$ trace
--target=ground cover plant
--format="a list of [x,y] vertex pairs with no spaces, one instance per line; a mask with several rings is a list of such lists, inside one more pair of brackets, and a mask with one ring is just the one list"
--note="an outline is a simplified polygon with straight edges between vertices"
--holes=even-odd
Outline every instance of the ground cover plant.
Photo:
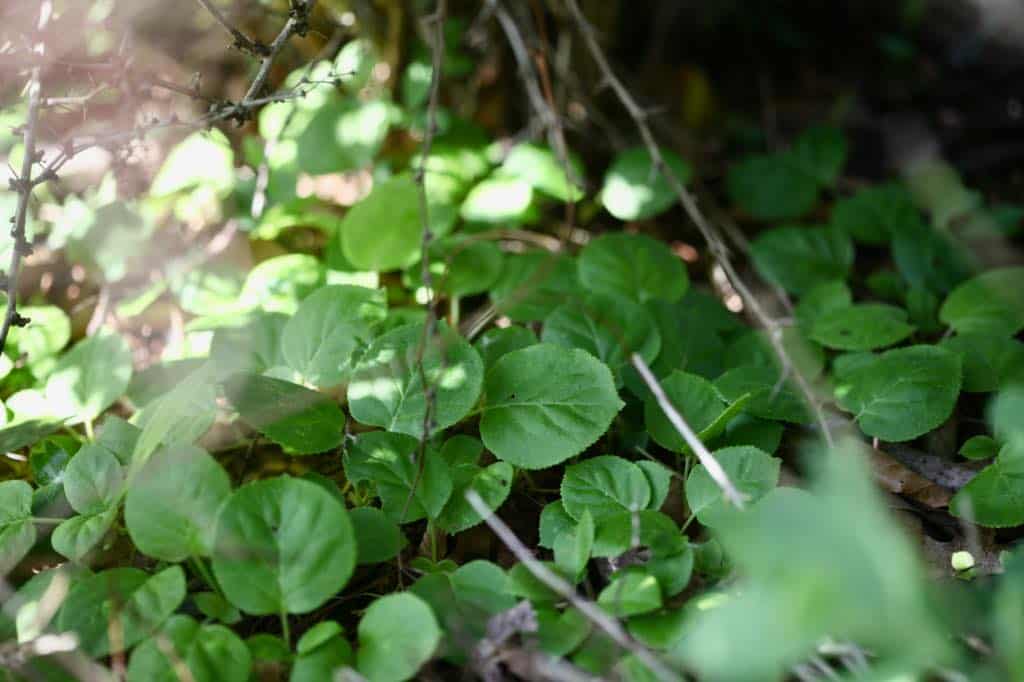
[[[45,1],[8,9],[0,68],[17,87],[5,88],[0,147],[10,166],[10,189],[0,193],[12,229],[0,237],[6,295],[0,359],[0,667],[8,680],[549,680],[1024,680],[1024,555],[1016,545],[1024,517],[1024,263],[1018,250],[1023,210],[996,191],[972,190],[957,166],[933,155],[865,179],[852,174],[859,140],[841,111],[814,117],[772,143],[768,123],[707,128],[714,105],[704,76],[689,74],[679,127],[662,125],[609,54],[596,7],[579,1],[520,3],[213,2],[173,10],[220,51],[232,40],[240,78],[218,85],[168,78],[131,47],[118,3]],[[675,128],[727,141],[723,162],[671,134]],[[83,22],[96,32],[70,47],[53,36]],[[579,130],[606,124],[617,134],[596,149]],[[128,21],[134,31],[170,15],[154,5]]]

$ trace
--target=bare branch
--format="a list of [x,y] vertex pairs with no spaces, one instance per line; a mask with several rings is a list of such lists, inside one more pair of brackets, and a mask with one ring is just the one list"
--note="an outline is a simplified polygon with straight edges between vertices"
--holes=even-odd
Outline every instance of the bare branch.
[[660,384],[645,361],[634,352],[631,356],[631,362],[655,397],[660,408],[697,457],[714,481],[722,490],[726,498],[739,509],[743,509],[745,496],[733,485],[722,467],[671,403]]
[[269,53],[269,48],[255,40],[251,39],[230,23],[220,10],[209,0],[197,0],[213,17],[217,22],[231,34],[235,41],[234,46],[255,56],[266,57]]
[[308,29],[308,18],[315,5],[316,0],[292,0],[288,21],[271,44],[267,52],[263,57],[256,75],[240,104],[245,107],[262,91],[268,78],[272,64],[292,36],[296,34],[301,36],[305,35]]
[[564,598],[617,644],[634,655],[642,662],[661,680],[672,681],[680,679],[680,673],[671,669],[651,651],[632,638],[617,620],[610,616],[595,604],[579,595],[571,584],[553,572],[542,563],[536,559],[510,528],[488,507],[474,490],[468,490],[465,496],[467,501],[518,560],[541,582]]

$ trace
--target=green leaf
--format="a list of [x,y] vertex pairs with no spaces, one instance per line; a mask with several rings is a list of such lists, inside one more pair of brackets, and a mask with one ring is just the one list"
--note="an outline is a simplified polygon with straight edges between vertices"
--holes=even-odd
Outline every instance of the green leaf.
[[578,295],[579,286],[575,261],[567,256],[551,253],[530,252],[506,257],[502,274],[491,290],[490,295],[498,313],[506,315],[515,322],[529,322],[543,319],[558,306],[575,299]]
[[794,294],[802,294],[823,283],[848,278],[854,259],[853,245],[846,233],[832,227],[806,227],[793,225],[763,231],[751,245],[751,256],[756,267],[761,275]]
[[31,549],[37,539],[36,530],[32,520],[32,489],[26,482],[18,480],[0,481],[0,574],[7,575]]
[[64,492],[73,509],[81,514],[97,514],[117,504],[124,487],[125,479],[121,465],[115,455],[105,448],[91,443],[81,448],[71,460],[64,473]]
[[581,183],[585,175],[583,166],[575,154],[570,154],[568,169],[550,149],[531,143],[522,143],[512,148],[502,165],[499,172],[503,175],[524,180],[536,190],[557,200],[567,202],[579,200],[585,195]]
[[341,626],[334,621],[322,621],[308,630],[300,639],[297,645],[298,657],[294,660],[288,682],[317,682],[328,679],[335,679],[342,667],[351,667],[354,657],[351,646],[344,638]]
[[943,296],[973,274],[968,247],[948,234],[920,221],[915,227],[903,229],[895,235],[892,244],[893,258],[904,280],[912,287],[926,290]]
[[136,466],[141,465],[160,445],[172,442],[189,443],[201,437],[215,421],[217,413],[216,392],[209,375],[214,369],[213,364],[207,364],[194,371],[167,393],[149,404],[132,418],[142,430],[132,451],[132,459]]
[[[725,404],[716,392],[714,386],[703,377],[679,371],[675,371],[660,381],[669,400],[695,433],[699,433],[712,424],[725,408]],[[651,436],[659,445],[675,452],[689,452],[689,447],[667,417],[652,394],[644,402],[644,421],[647,429]]]
[[492,224],[508,223],[519,224],[533,221],[536,216],[534,201],[534,193],[530,183],[523,179],[497,176],[492,176],[475,185],[461,205],[460,214],[465,221]]
[[412,678],[433,655],[441,639],[441,630],[431,609],[422,599],[410,593],[400,593],[379,598],[373,602],[363,615],[358,627],[358,637],[357,668],[362,675],[374,682],[400,682]]
[[751,393],[751,397],[744,407],[744,411],[756,417],[795,423],[808,423],[811,418],[804,399],[793,384],[784,377],[777,368],[764,366],[746,365],[731,370],[719,377],[714,383],[715,388],[726,402],[733,403]]
[[814,323],[823,315],[835,310],[849,307],[853,302],[852,294],[846,283],[839,280],[821,283],[804,293],[795,309],[795,315],[801,329],[806,332],[813,328]]
[[643,471],[651,490],[651,497],[647,508],[653,510],[659,510],[664,504],[670,489],[672,472],[665,466],[657,462],[649,460],[641,460],[634,463]]
[[992,528],[1016,527],[1024,523],[1024,459],[1019,456],[1001,457],[973,477],[950,501],[949,507],[950,513],[969,522]]
[[[481,241],[473,235],[455,235],[436,240],[430,246],[430,261],[431,285],[435,291],[450,297],[463,297],[487,291],[501,275],[504,256],[498,244],[492,241]],[[422,265],[417,263],[407,271],[403,279],[412,288],[423,286]]]
[[569,350],[550,344],[538,345],[506,354],[488,371],[485,383],[485,401],[479,430],[485,446],[500,459],[527,469],[539,469],[556,465],[577,454],[596,441],[606,430],[623,405],[616,392],[611,372],[597,359],[582,350]]
[[258,308],[268,312],[276,312],[292,315],[298,308],[300,301],[324,284],[326,275],[324,266],[314,257],[306,254],[294,253],[273,257],[260,263],[250,270],[239,296],[239,305],[242,310]]
[[909,337],[914,331],[914,327],[906,323],[907,313],[903,309],[883,304],[864,303],[836,309],[823,314],[814,322],[810,335],[811,339],[829,348],[847,351],[866,351],[890,346]]
[[[131,460],[132,454],[141,435],[141,430],[134,425],[115,415],[111,414],[106,417],[100,427],[96,437],[95,444],[105,448],[114,454],[120,463],[127,465]],[[77,443],[72,447],[77,448]]]
[[793,148],[793,157],[799,167],[814,178],[821,186],[834,186],[838,180],[847,157],[847,143],[842,131],[832,126],[820,125],[805,130],[795,142]]
[[659,609],[662,605],[662,598],[660,586],[656,578],[639,571],[627,571],[614,579],[601,591],[597,600],[597,604],[614,616],[622,618],[650,612]]
[[222,625],[201,625],[187,615],[175,615],[168,619],[158,634],[142,642],[132,654],[128,669],[128,682],[176,682],[181,679],[184,666],[193,682],[247,682],[253,662],[247,646],[235,633]]
[[149,193],[154,197],[161,197],[196,188],[210,188],[219,193],[225,193],[233,187],[235,178],[234,173],[234,157],[229,140],[218,130],[214,129],[209,131],[199,131],[191,134],[171,149],[150,186]]
[[[747,496],[749,503],[754,503],[777,485],[779,477],[781,461],[758,448],[747,446],[723,448],[712,453],[722,467],[731,483],[743,494]],[[725,498],[721,489],[702,466],[698,465],[687,478],[685,489],[688,506],[704,526],[715,528],[736,511]]]
[[304,633],[298,642],[296,648],[296,652],[300,655],[308,654],[328,641],[343,633],[343,627],[335,621],[328,620],[319,622]]
[[111,333],[104,333],[83,340],[73,346],[71,350],[61,357],[47,381],[45,389],[45,396],[51,415],[69,420],[65,423],[72,424],[93,420],[112,404],[125,392],[132,375],[132,360],[130,350],[120,337]]
[[653,319],[641,305],[617,296],[590,294],[582,299],[564,304],[556,309],[545,319],[541,337],[541,341],[565,347],[581,349],[600,360],[619,376],[624,366],[628,364],[630,355],[637,352],[648,364],[654,361],[660,350],[661,342],[660,333]]
[[353,571],[356,555],[355,535],[343,504],[333,495],[314,483],[284,476],[246,484],[234,492],[222,506],[216,527],[213,571],[227,598],[243,611],[256,615],[309,612],[320,606],[344,587]]
[[951,414],[959,394],[961,382],[961,370],[959,358],[953,352],[937,346],[914,346],[883,353],[870,362],[845,373],[835,389],[841,407],[853,413],[862,430],[867,434],[885,441],[896,442],[911,440],[940,426]]
[[726,348],[725,353],[730,368],[748,365],[755,365],[779,368],[782,364],[778,354],[772,345],[770,335],[775,333],[782,346],[787,361],[793,371],[799,371],[807,380],[820,376],[825,367],[825,356],[821,347],[816,343],[807,339],[801,329],[795,326],[786,326],[774,332],[766,329],[755,329],[736,334],[732,343]]
[[577,526],[571,531],[565,532],[557,537],[554,548],[555,563],[570,575],[581,578],[591,555],[595,536],[595,526],[593,517],[588,509],[585,509],[581,515]]
[[[677,197],[672,186],[663,176],[660,169],[655,168],[649,152],[646,148],[634,147],[619,153],[606,173],[600,198],[606,210],[621,221],[636,221],[649,219],[665,211],[676,202]],[[690,181],[693,170],[683,159],[669,150],[661,149],[661,155],[668,169],[682,185]]]
[[[231,494],[231,481],[221,465],[202,449],[185,444],[163,448],[149,458],[132,482],[125,499],[125,522],[130,536],[138,549],[149,556],[169,562],[179,562],[189,557],[209,556],[213,549],[213,533],[220,505]],[[181,504],[186,498],[189,504]]]
[[852,236],[856,240],[867,244],[878,245],[887,244],[893,236],[905,230],[912,229],[921,223],[921,217],[908,191],[896,185],[879,185],[860,190],[854,196],[837,200],[832,213],[832,225]]
[[692,576],[695,560],[695,552],[687,543],[680,552],[667,556],[653,557],[644,564],[644,571],[657,579],[664,597],[672,597],[683,591],[689,583]]
[[987,417],[992,426],[992,432],[999,440],[1015,447],[1024,446],[1024,427],[1019,416],[1024,413],[1024,385],[1017,384],[1009,387],[1001,391],[989,405],[987,411]]
[[374,326],[386,317],[386,303],[384,290],[345,285],[335,285],[322,288],[311,294],[301,303],[295,315],[288,319],[281,333],[281,354],[287,365],[296,371],[304,381],[317,386],[328,387],[342,383],[349,376],[355,351],[372,339]]
[[537,343],[537,337],[531,328],[515,325],[505,327],[495,327],[484,332],[476,342],[474,346],[482,358],[486,368],[490,368],[498,359],[510,352],[531,346]]
[[466,499],[466,495],[470,490],[474,491],[489,510],[496,511],[505,501],[510,493],[514,474],[513,466],[505,462],[496,462],[486,467],[466,466],[452,468],[453,488],[448,501],[436,521],[437,526],[449,533],[456,534],[475,526],[483,520],[481,516]]
[[119,507],[113,506],[93,514],[73,516],[58,525],[51,536],[51,544],[57,552],[74,561],[81,561],[107,534],[117,517]]
[[0,429],[0,451],[7,452],[14,452],[35,443],[62,428],[62,422],[48,419],[30,419],[28,420],[20,420],[10,425]]
[[561,499],[545,505],[541,513],[539,525],[539,546],[553,550],[557,537],[566,531],[570,531],[576,527],[576,520],[568,514]]
[[602,518],[598,523],[592,553],[596,557],[617,557],[633,549],[644,547],[650,548],[651,557],[662,558],[676,555],[685,550],[687,545],[686,540],[673,520],[664,513],[647,509],[637,511],[620,511]]
[[1024,328],[1024,267],[1009,267],[989,271],[960,285],[947,297],[940,310],[940,319],[961,334],[973,332],[1001,336],[1013,336]]
[[338,404],[326,395],[287,381],[259,375],[237,374],[223,384],[226,395],[243,419],[267,437],[296,454],[313,454],[329,450],[341,444],[344,436],[345,416]]
[[196,606],[203,615],[211,619],[218,620],[226,624],[234,624],[239,623],[242,617],[238,609],[233,606],[219,594],[215,592],[199,592],[191,595]]
[[970,438],[960,447],[958,454],[970,460],[982,460],[994,458],[999,454],[1000,446],[996,440],[989,436],[983,435],[978,435]]
[[597,521],[621,511],[637,511],[647,508],[651,495],[651,488],[643,471],[636,464],[616,456],[604,455],[585,460],[567,467],[561,483],[560,491],[565,511],[578,521],[588,512]]
[[354,530],[357,549],[357,565],[366,565],[385,562],[395,557],[407,543],[397,524],[389,518],[379,509],[372,507],[359,507],[349,511],[349,517]]
[[688,274],[682,260],[673,254],[665,244],[646,235],[617,232],[602,235],[586,244],[578,258],[578,275],[581,283],[589,292],[627,297],[642,303],[653,298],[673,302],[682,298],[689,286]]
[[[404,325],[377,338],[366,351],[355,368],[348,389],[348,399],[352,416],[359,422],[418,437],[423,433],[427,404],[421,379],[424,374],[434,394],[431,418],[431,434],[461,420],[474,406],[480,393],[483,374],[483,364],[477,351],[443,322],[438,324],[436,334],[427,338],[423,324]],[[419,362],[422,357],[422,373]]]
[[959,354],[963,364],[963,391],[974,392],[982,393],[996,391],[1007,385],[1024,380],[1024,344],[1016,339],[981,333],[967,333],[954,336],[943,340],[940,345]]
[[772,155],[750,157],[729,169],[727,177],[727,190],[732,201],[754,218],[765,221],[785,220],[799,218],[811,210],[817,201],[819,184],[814,177],[801,169],[799,162],[791,152]]
[[30,319],[29,325],[24,327],[11,326],[7,342],[8,353],[13,357],[25,356],[27,364],[36,376],[44,376],[50,368],[49,360],[59,352],[69,342],[71,335],[71,323],[66,313],[58,307],[49,305],[33,306],[18,305],[19,314]]
[[384,513],[395,523],[407,523],[423,518],[436,519],[452,494],[453,485],[447,464],[438,453],[430,449],[425,452],[421,472],[418,460],[419,440],[403,434],[375,431],[361,434],[345,456],[344,463],[347,479],[355,484],[364,481],[373,482],[383,504]]
[[236,327],[222,327],[217,329],[211,342],[210,355],[211,365],[217,377],[224,378],[239,372],[261,374],[272,368],[286,364],[282,354],[284,329],[291,318],[285,314],[275,313],[257,313],[243,325]]
[[553,608],[545,606],[534,606],[538,627],[536,635],[537,639],[537,646],[546,653],[556,657],[565,656],[579,647],[591,632],[592,624],[582,613],[571,607],[560,613]]
[[410,175],[399,175],[375,186],[368,196],[350,209],[343,220],[339,233],[343,252],[350,262],[361,270],[386,271],[404,268],[419,260],[423,228],[421,220],[418,189]]
[[[57,616],[56,623],[58,632],[71,632],[77,635],[80,649],[92,657],[99,657],[129,649],[155,631],[177,608],[186,596],[185,576],[180,566],[171,566],[151,576],[136,568],[115,568],[81,579],[73,584]],[[116,633],[118,637],[111,641],[111,633]],[[115,629],[120,624],[120,633]]]

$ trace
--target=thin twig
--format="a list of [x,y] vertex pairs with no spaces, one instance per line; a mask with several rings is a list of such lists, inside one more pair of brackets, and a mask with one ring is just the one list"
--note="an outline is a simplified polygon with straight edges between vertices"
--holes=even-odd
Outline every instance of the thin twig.
[[262,91],[269,76],[271,67],[280,52],[294,34],[304,36],[308,28],[308,18],[317,0],[292,0],[291,8],[288,21],[271,44],[267,53],[263,57],[256,75],[241,102],[242,107],[250,102]]
[[247,52],[255,56],[266,57],[269,53],[269,48],[265,45],[248,37],[237,28],[231,24],[219,9],[209,0],[197,0],[213,17],[217,22],[231,34],[235,41],[235,47]]
[[[603,76],[606,85],[611,88],[632,119],[650,155],[653,167],[667,182],[687,214],[701,233],[710,252],[758,320],[768,331],[769,341],[784,369],[792,366],[781,339],[781,334],[775,333],[779,328],[778,322],[770,316],[740,277],[729,257],[728,249],[717,231],[704,216],[692,195],[666,163],[648,122],[650,113],[642,108],[616,74],[599,43],[594,29],[582,12],[576,0],[564,0],[592,56]],[[794,371],[793,375],[799,388],[810,405],[826,442],[830,447],[834,447],[834,438],[820,402],[806,378],[800,371]]]
[[572,585],[535,558],[529,550],[515,534],[483,501],[477,492],[471,489],[464,494],[466,499],[476,512],[520,562],[527,568],[534,577],[564,598],[617,644],[634,655],[660,679],[674,681],[680,679],[680,673],[672,670],[652,652],[631,637],[617,620],[612,617],[595,604],[579,595]]
[[726,498],[735,506],[741,510],[744,506],[745,496],[733,485],[725,471],[673,405],[647,364],[638,354],[632,353],[631,362],[655,397],[659,406],[674,427],[683,438],[714,481],[722,490]]
[[[12,221],[11,235],[13,243],[6,279],[7,303],[3,321],[0,327],[0,353],[4,350],[11,326],[24,326],[29,321],[17,313],[18,282],[22,257],[31,253],[31,247],[27,241],[25,231],[30,201],[34,186],[31,169],[36,161],[36,139],[41,101],[40,65],[32,68],[28,88],[29,105],[27,119],[22,132],[24,150],[20,174],[10,182],[18,195],[16,211]],[[52,0],[45,0],[41,3],[37,31],[42,34],[52,13]],[[42,55],[46,49],[44,43],[39,42],[34,49],[36,53]]]

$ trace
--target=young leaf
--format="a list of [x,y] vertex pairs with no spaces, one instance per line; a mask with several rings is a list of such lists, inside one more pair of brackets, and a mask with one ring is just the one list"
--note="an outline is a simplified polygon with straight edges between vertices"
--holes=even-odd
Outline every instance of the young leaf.
[[854,260],[853,244],[847,234],[831,227],[806,227],[793,225],[763,231],[751,245],[751,257],[761,275],[792,293],[801,294],[820,284],[835,280],[844,280],[848,276]]
[[537,344],[537,337],[530,328],[516,325],[507,327],[495,327],[484,332],[476,342],[474,346],[483,359],[484,366],[489,369],[501,357],[510,352]]
[[[606,173],[600,199],[607,211],[620,220],[627,221],[647,220],[663,212],[675,203],[677,197],[672,186],[663,176],[660,169],[656,168],[647,148],[635,147],[619,153]],[[688,183],[692,176],[692,169],[683,159],[669,150],[661,149],[661,155],[668,170],[674,174],[680,184]]]
[[853,301],[851,292],[847,284],[839,279],[834,281],[821,283],[804,293],[796,307],[795,315],[800,327],[805,333],[809,331],[818,318],[825,314],[838,309],[849,307]]
[[747,395],[751,395],[744,408],[745,412],[760,418],[798,423],[807,423],[811,419],[805,401],[794,386],[774,367],[746,365],[731,370],[719,377],[714,383],[715,388],[726,402],[733,403]]
[[64,521],[57,526],[51,536],[51,543],[55,551],[74,561],[81,561],[106,535],[112,526],[118,514],[118,506],[113,506],[93,514],[79,515],[74,516]]
[[591,294],[580,300],[564,304],[555,309],[544,321],[540,340],[567,348],[580,348],[607,364],[618,377],[632,353],[637,353],[649,363],[657,357],[661,344],[660,333],[652,318],[643,306],[618,296]]
[[[674,371],[660,382],[670,401],[697,434],[713,423],[725,408],[725,404],[716,392],[714,386],[703,377],[679,371]],[[650,396],[644,403],[644,419],[646,427],[652,437],[659,445],[675,452],[688,452],[689,448],[681,435],[668,419],[654,397]]]
[[441,639],[441,631],[430,607],[420,598],[410,593],[398,593],[379,598],[373,602],[363,615],[358,627],[358,637],[357,668],[362,675],[375,682],[400,682],[412,678],[424,663],[432,657]]
[[562,202],[579,201],[584,194],[581,182],[584,177],[584,168],[575,154],[570,154],[568,170],[550,149],[529,143],[523,143],[512,148],[501,167],[500,173],[526,181],[536,190]]
[[520,224],[533,221],[538,216],[535,208],[533,187],[524,179],[492,175],[474,186],[461,205],[460,214],[463,219],[470,222],[493,224],[507,223]]
[[665,466],[657,462],[649,460],[641,460],[634,463],[643,471],[651,490],[651,496],[647,508],[653,510],[659,510],[664,504],[670,489],[672,472]]
[[570,531],[576,527],[576,520],[566,512],[564,505],[561,498],[546,505],[541,512],[539,527],[539,546],[553,550],[557,537],[566,531]]
[[365,565],[385,562],[395,557],[407,543],[397,524],[389,518],[379,509],[372,507],[359,507],[349,511],[349,517],[353,527],[357,548],[357,565]]
[[64,492],[73,509],[82,514],[94,514],[104,511],[117,503],[122,492],[125,480],[120,461],[108,450],[98,445],[90,444],[81,448],[71,460],[64,473]]
[[960,447],[958,454],[970,460],[982,460],[994,458],[999,454],[1000,446],[996,440],[989,436],[983,435],[978,435],[970,438]]
[[[362,423],[383,427],[389,431],[408,434],[418,438],[423,432],[427,403],[421,375],[425,375],[429,386],[433,388],[433,409],[431,413],[431,432],[441,430],[459,421],[472,409],[479,395],[483,374],[483,364],[478,353],[463,339],[445,324],[439,323],[436,336],[427,338],[423,324],[410,324],[399,327],[377,338],[366,351],[355,368],[348,389],[348,399],[353,418]],[[422,373],[418,364],[422,356]]]
[[362,433],[346,454],[344,460],[346,476],[351,483],[370,481],[374,484],[383,504],[384,513],[395,523],[408,523],[423,518],[436,519],[452,494],[453,484],[447,464],[437,452],[430,448],[424,453],[426,458],[423,463],[418,462],[419,440],[403,434],[378,431]]
[[813,177],[821,186],[832,186],[837,182],[847,158],[847,143],[842,131],[834,127],[826,125],[819,125],[808,129],[798,137],[793,146],[793,157],[801,169]]
[[222,506],[216,526],[213,571],[227,598],[242,610],[257,615],[288,613],[306,613],[318,607],[344,587],[353,571],[356,555],[355,535],[343,504],[333,495],[314,483],[284,476],[246,484],[234,492]]
[[617,232],[605,234],[589,242],[580,253],[578,260],[578,273],[581,284],[591,292],[629,298],[642,303],[648,300],[657,299],[672,302],[678,301],[685,294],[689,284],[687,272],[682,260],[673,254],[665,244],[646,235]]
[[860,190],[856,195],[836,201],[832,214],[832,225],[852,236],[859,242],[876,245],[883,245],[889,242],[892,236],[906,230],[911,229],[922,222],[920,215],[909,193],[904,189],[896,185],[880,185]]
[[193,682],[246,682],[249,678],[252,662],[250,651],[243,641],[232,631],[222,625],[201,625],[185,614],[170,617],[158,633],[142,642],[133,652],[128,668],[128,682],[173,682],[180,680],[183,666]]
[[438,527],[452,534],[459,533],[480,523],[483,519],[469,503],[466,499],[467,492],[474,491],[489,510],[495,511],[504,503],[510,493],[514,472],[513,467],[506,462],[496,462],[484,468],[473,465],[452,468],[453,486],[451,496],[436,521]]
[[36,529],[31,519],[32,513],[32,489],[26,482],[17,480],[0,482],[0,574],[7,575],[31,549],[36,540]]
[[959,394],[961,382],[960,360],[953,352],[937,346],[919,346],[885,352],[869,362],[844,374],[835,391],[841,407],[855,414],[855,419],[866,434],[890,442],[911,440],[938,427],[950,416]]
[[590,558],[595,536],[595,525],[589,509],[585,509],[581,515],[578,523],[574,530],[562,533],[556,540],[554,549],[555,563],[567,573],[580,579]]
[[526,469],[539,469],[556,465],[585,449],[601,436],[624,404],[617,395],[611,373],[607,367],[588,353],[577,349],[569,350],[550,344],[538,345],[509,353],[496,362],[486,376],[485,401],[480,426],[480,433],[485,446],[499,458]]
[[322,288],[311,294],[301,303],[295,315],[289,318],[281,333],[281,354],[288,366],[295,370],[305,382],[322,387],[334,386],[343,382],[349,374],[353,354],[360,345],[369,343],[373,334],[373,326],[386,317],[386,303],[384,290],[344,285],[334,285]]
[[800,217],[809,211],[817,201],[819,184],[813,176],[805,172],[791,153],[750,157],[731,168],[727,176],[727,189],[731,200],[753,217],[765,221],[786,220]]
[[184,573],[180,566],[171,566],[152,576],[136,568],[112,568],[74,582],[57,616],[56,623],[57,631],[74,633],[78,639],[79,648],[91,656],[98,657],[127,650],[154,632],[178,607],[187,595]]
[[1024,523],[1024,459],[1019,455],[1004,456],[1000,455],[998,459],[980,472],[958,491],[949,504],[950,513],[969,522],[992,528],[1016,527]]
[[52,416],[68,419],[67,424],[91,421],[99,415],[125,392],[132,375],[132,360],[130,351],[121,337],[110,332],[86,338],[78,343],[58,361],[46,384],[45,395]]
[[[749,498],[748,503],[754,503],[777,485],[781,461],[754,447],[740,446],[716,450],[713,454],[725,471],[730,481]],[[691,472],[686,482],[685,489],[688,506],[702,524],[712,528],[717,526],[735,510],[724,497],[721,489],[702,466],[697,466]]]
[[847,351],[866,351],[890,346],[909,337],[914,331],[914,327],[906,323],[907,315],[903,309],[883,304],[863,303],[830,311],[819,316],[814,323],[810,335],[811,339],[829,348]]
[[560,488],[563,504],[567,513],[578,521],[587,512],[596,520],[624,511],[632,512],[647,508],[652,492],[644,473],[636,464],[616,456],[605,455],[591,458],[567,467]]
[[575,261],[567,256],[551,253],[529,252],[506,257],[501,277],[491,289],[490,296],[498,312],[507,316],[515,322],[529,322],[543,319],[558,306],[576,298],[579,286]]
[[367,197],[351,208],[346,215],[339,230],[343,252],[350,262],[361,270],[376,271],[388,271],[407,267],[419,259],[422,228],[417,187],[409,175],[400,175],[375,186]]
[[296,454],[312,454],[327,451],[337,446],[343,441],[345,417],[337,403],[327,396],[290,382],[259,375],[237,374],[223,384],[226,395],[243,419],[266,436]]
[[634,512],[620,511],[606,516],[598,521],[592,553],[596,557],[617,557],[633,549],[644,547],[649,549],[652,557],[661,558],[673,556],[685,550],[687,544],[676,523],[664,513],[647,509]]
[[271,258],[256,265],[248,274],[239,297],[240,306],[244,309],[259,309],[271,313],[295,314],[300,301],[324,284],[326,274],[324,266],[315,257],[305,254],[293,253]]
[[166,394],[150,403],[133,417],[136,425],[142,430],[135,444],[131,457],[136,466],[141,465],[160,446],[171,442],[190,443],[198,439],[210,428],[217,416],[217,394],[210,376],[215,370],[212,361],[196,370]]
[[650,612],[659,609],[662,605],[662,598],[660,586],[656,578],[641,571],[631,570],[623,573],[615,578],[600,593],[597,600],[597,604],[614,616],[622,618]]
[[[220,464],[202,449],[186,444],[179,444],[164,448],[151,456],[135,477],[127,493],[125,503],[125,522],[130,536],[139,550],[152,557],[170,562],[179,562],[189,557],[209,556],[213,548],[213,533],[220,505],[231,493],[230,479]],[[186,498],[189,504],[181,504]]]
[[1002,336],[1013,336],[1024,328],[1024,267],[1007,267],[986,272],[960,285],[947,297],[940,310],[940,319],[961,334],[974,332]]
[[957,353],[961,358],[963,365],[963,391],[982,393],[996,391],[1007,385],[1024,381],[1024,343],[1015,339],[990,334],[976,333],[967,333],[954,336],[943,340],[941,345]]

